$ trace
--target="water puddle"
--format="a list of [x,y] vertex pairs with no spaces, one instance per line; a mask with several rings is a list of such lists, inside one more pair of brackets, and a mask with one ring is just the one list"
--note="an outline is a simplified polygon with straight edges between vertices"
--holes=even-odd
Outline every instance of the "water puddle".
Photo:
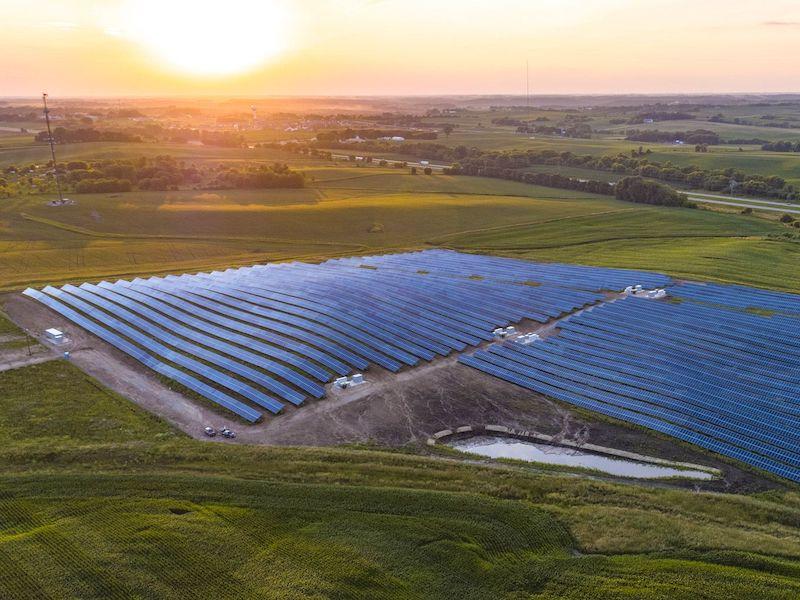
[[714,477],[711,473],[695,470],[686,470],[589,453],[574,449],[563,447],[524,441],[506,437],[476,436],[467,439],[457,440],[448,444],[452,448],[490,458],[505,458],[558,465],[591,468],[616,476],[639,478],[658,478],[677,477],[701,480],[709,480]]

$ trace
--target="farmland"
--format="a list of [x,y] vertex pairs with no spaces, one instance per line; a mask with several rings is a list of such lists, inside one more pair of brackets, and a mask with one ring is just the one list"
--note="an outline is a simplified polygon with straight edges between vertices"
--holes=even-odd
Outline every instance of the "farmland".
[[[800,229],[769,211],[741,214],[739,207],[678,208],[623,202],[607,196],[495,178],[412,171],[358,159],[358,145],[336,150],[351,161],[310,154],[306,145],[317,132],[351,128],[392,128],[401,108],[420,113],[410,131],[438,131],[435,143],[490,151],[545,150],[602,156],[633,152],[655,162],[783,177],[790,184],[800,185],[800,154],[763,151],[757,144],[720,144],[696,152],[694,146],[626,141],[626,129],[710,130],[727,139],[797,140],[796,106],[714,106],[693,110],[694,119],[630,125],[640,109],[597,105],[577,108],[474,107],[450,114],[406,101],[364,100],[354,115],[332,115],[278,114],[265,117],[263,128],[235,128],[243,144],[227,147],[165,141],[173,128],[200,127],[234,134],[229,122],[215,117],[239,110],[249,118],[249,103],[239,99],[222,108],[201,100],[178,115],[158,102],[143,103],[141,118],[100,117],[97,126],[122,130],[165,121],[158,140],[59,144],[60,162],[123,160],[169,155],[184,164],[212,169],[278,163],[304,175],[303,187],[291,189],[216,189],[181,183],[176,189],[67,195],[75,204],[52,206],[53,190],[30,179],[22,192],[0,200],[0,305],[29,332],[56,325],[73,334],[71,362],[55,359],[62,349],[41,347],[44,362],[0,372],[0,572],[0,596],[71,598],[187,597],[342,598],[548,598],[695,597],[795,598],[800,592],[800,500],[796,485],[730,458],[491,377],[458,363],[455,353],[397,373],[373,367],[366,375],[374,387],[350,397],[326,384],[324,400],[311,399],[251,426],[138,363],[16,292],[28,287],[219,270],[269,262],[308,261],[438,248],[540,261],[654,271],[682,279],[719,281],[800,293]],[[435,431],[470,423],[502,423],[513,429],[537,431],[673,460],[713,465],[725,475],[710,482],[618,479],[596,471],[534,463],[486,461],[424,442]],[[46,174],[50,148],[27,135],[5,130],[0,135],[0,169],[18,179],[30,163]],[[590,123],[590,138],[516,133],[516,127],[491,122],[500,116],[552,125]],[[525,170],[617,183],[624,172],[538,163]],[[232,366],[200,348],[222,332],[190,332],[186,313],[181,330],[204,355],[194,368]],[[29,341],[0,311],[0,347]],[[205,438],[205,424],[235,426],[239,439]],[[228,313],[227,325],[239,332],[250,315]],[[106,304],[114,319],[134,323],[132,314]],[[316,309],[338,298],[319,288]],[[785,127],[758,126],[764,115],[784,123]],[[399,151],[374,157],[421,160]],[[531,297],[544,293],[540,282],[528,282]],[[384,279],[385,289],[401,295],[401,285]],[[290,387],[298,369],[282,370]],[[293,142],[293,152],[275,142]],[[320,326],[305,324],[316,337]]]
[[524,593],[537,598],[574,597],[614,597],[633,584],[654,597],[729,593],[768,598],[787,598],[797,594],[800,507],[794,492],[773,492],[759,496],[710,495],[676,490],[626,486],[533,473],[511,467],[487,469],[438,458],[362,449],[300,449],[210,444],[189,439],[101,387],[67,363],[55,362],[10,372],[0,379],[0,430],[8,441],[0,452],[3,522],[0,550],[6,566],[0,584],[4,596],[32,591],[50,597],[128,597],[157,590],[161,597],[238,593],[278,598],[311,598],[321,593],[348,598],[367,586],[379,597],[477,598]]
[[[609,198],[507,181],[473,177],[408,175],[395,169],[323,165],[303,167],[310,183],[301,190],[240,190],[212,192],[189,191],[75,195],[75,206],[48,207],[41,196],[24,196],[0,202],[0,279],[5,290],[29,285],[167,272],[179,272],[286,259],[306,259],[425,247],[432,243],[462,249],[503,252],[540,259],[664,271],[683,276],[758,284],[783,289],[799,289],[793,264],[797,243],[778,237],[791,230],[773,220],[697,210],[638,207]],[[725,259],[726,248],[736,248],[743,261]],[[770,270],[749,270],[752,259],[771,266]]]

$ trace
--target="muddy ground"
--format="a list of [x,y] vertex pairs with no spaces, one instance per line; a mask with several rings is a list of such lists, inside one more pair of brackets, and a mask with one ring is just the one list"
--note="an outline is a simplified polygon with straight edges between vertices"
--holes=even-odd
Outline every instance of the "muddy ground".
[[454,355],[393,374],[375,367],[366,372],[367,384],[345,390],[329,388],[327,397],[298,408],[290,406],[279,416],[266,415],[261,423],[249,425],[202,400],[188,397],[170,388],[167,383],[136,361],[94,336],[85,332],[39,303],[16,293],[2,298],[5,310],[13,320],[34,335],[49,327],[56,327],[68,333],[70,360],[85,372],[142,407],[160,416],[193,437],[223,443],[220,437],[209,440],[203,433],[204,426],[229,427],[237,432],[235,443],[320,446],[359,443],[369,443],[393,447],[413,445],[427,452],[426,441],[434,432],[466,425],[496,424],[521,430],[531,430],[568,439],[674,460],[712,466],[723,470],[724,479],[710,482],[688,481],[681,485],[719,491],[753,491],[782,487],[781,483],[673,439],[576,411],[568,406],[457,363]]

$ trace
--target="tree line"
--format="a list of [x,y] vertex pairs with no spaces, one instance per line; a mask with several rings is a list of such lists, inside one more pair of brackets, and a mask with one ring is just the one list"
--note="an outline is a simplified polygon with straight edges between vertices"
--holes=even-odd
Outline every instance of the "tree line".
[[[123,142],[138,143],[143,141],[140,135],[135,134],[120,130],[85,128],[68,129],[60,126],[52,129],[52,136],[54,141],[59,144],[68,143],[99,142]],[[35,140],[39,142],[49,142],[47,130],[38,132],[35,136]]]
[[[147,191],[167,191],[183,189],[247,189],[300,188],[305,186],[304,174],[291,170],[286,164],[276,163],[270,165],[249,163],[231,166],[221,164],[200,166],[185,163],[167,155],[153,157],[140,157],[129,159],[93,161],[70,161],[58,166],[61,181],[66,190],[78,193],[112,193],[136,190]],[[25,167],[8,166],[3,173],[3,195],[49,191],[52,178],[52,162],[45,165],[32,165]]]
[[667,143],[676,141],[680,141],[689,144],[698,144],[717,145],[723,143],[719,135],[711,130],[699,129],[687,131],[677,131],[645,130],[633,129],[626,131],[626,140],[631,141],[659,143]]
[[[93,127],[77,128],[69,128],[60,126],[53,129],[53,139],[57,144],[95,142],[122,142],[139,143],[145,141],[165,141],[183,143],[191,141],[196,141],[208,146],[231,147],[241,147],[244,143],[244,138],[240,133],[232,131],[213,131],[188,128],[164,128],[157,124],[148,124],[126,129],[98,129]],[[37,142],[49,142],[47,131],[40,131],[34,135]]]
[[782,141],[777,141],[773,142],[767,142],[762,145],[761,150],[775,152],[800,152],[800,142]]
[[[633,150],[630,154],[604,155],[577,155],[571,152],[558,152],[554,150],[483,151],[477,148],[460,145],[451,148],[442,144],[422,142],[399,144],[375,140],[358,145],[363,150],[378,153],[391,153],[452,164],[457,170],[471,174],[486,172],[490,169],[523,169],[536,165],[574,167],[640,177],[685,185],[691,188],[717,192],[733,190],[740,194],[791,200],[800,200],[800,191],[780,177],[746,173],[734,168],[712,170],[695,165],[679,167],[668,161],[663,163],[649,160],[646,153]],[[320,148],[348,148],[345,144],[315,142],[311,147]],[[287,144],[283,149],[298,150]]]

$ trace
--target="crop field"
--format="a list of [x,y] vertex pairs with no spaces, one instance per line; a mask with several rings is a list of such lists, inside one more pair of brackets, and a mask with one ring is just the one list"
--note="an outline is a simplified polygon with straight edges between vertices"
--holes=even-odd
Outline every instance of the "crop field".
[[[29,284],[198,269],[292,258],[326,257],[380,249],[421,247],[429,237],[484,227],[488,224],[504,225],[535,219],[579,214],[585,211],[585,198],[577,198],[564,191],[504,182],[493,192],[494,181],[437,176],[425,178],[389,172],[370,173],[365,169],[326,169],[313,171],[322,182],[301,190],[146,193],[74,196],[78,204],[54,209],[37,197],[11,199],[0,204],[0,276],[6,289]],[[616,204],[613,200],[594,198],[593,210],[605,210]]]
[[300,449],[209,444],[189,439],[100,386],[67,363],[57,361],[0,374],[0,430],[6,442],[0,450],[2,515],[0,596],[124,598],[156,592],[165,598],[239,594],[272,598],[359,597],[359,589],[371,588],[370,598],[480,598],[522,594],[536,598],[615,597],[636,584],[645,596],[684,598],[720,592],[762,598],[790,598],[800,593],[800,501],[793,490],[738,496],[619,485],[530,473],[511,467],[484,468],[441,459],[361,449]]
[[[431,242],[456,248],[506,252],[538,259],[667,271],[674,274],[755,284],[783,289],[796,289],[796,269],[792,269],[797,244],[775,238],[790,230],[775,222],[712,212],[632,206],[612,199],[509,181],[471,177],[410,175],[390,169],[328,165],[307,166],[311,184],[301,190],[140,192],[117,194],[74,195],[76,205],[54,208],[35,195],[0,202],[0,280],[4,289],[17,289],[30,285],[169,272],[180,272],[287,259],[312,259],[398,249],[422,248]],[[772,266],[769,270],[745,269],[745,258]],[[605,213],[614,214],[624,210],[628,231]],[[737,249],[732,258],[725,248]]]
[[669,273],[678,277],[736,282],[790,291],[800,290],[800,277],[794,267],[800,259],[800,244],[772,237],[786,229],[769,221],[734,215],[724,215],[710,211],[636,206],[600,214],[490,229],[434,239],[434,243],[454,249],[484,252],[537,260],[568,262],[608,267],[624,266]]

